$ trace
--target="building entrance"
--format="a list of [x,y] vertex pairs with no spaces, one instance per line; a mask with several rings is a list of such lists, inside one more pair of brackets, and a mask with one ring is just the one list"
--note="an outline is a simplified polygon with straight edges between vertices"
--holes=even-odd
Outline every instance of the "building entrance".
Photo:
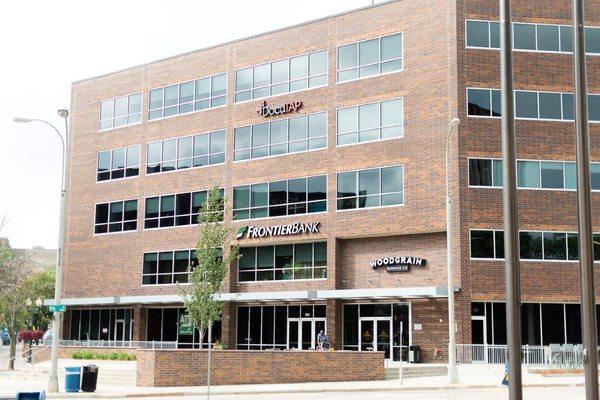
[[326,333],[326,318],[288,318],[288,332],[287,349],[297,349],[304,350],[315,349],[317,345],[317,339],[318,333],[322,330]]
[[360,318],[359,325],[360,334],[359,338],[361,351],[381,351],[385,352],[385,358],[390,359],[390,353],[392,318],[383,318]]

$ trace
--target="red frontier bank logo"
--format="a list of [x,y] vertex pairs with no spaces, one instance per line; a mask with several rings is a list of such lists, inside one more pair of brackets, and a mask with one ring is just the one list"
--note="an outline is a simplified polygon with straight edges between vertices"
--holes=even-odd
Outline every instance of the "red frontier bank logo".
[[274,107],[268,107],[266,101],[262,101],[264,102],[258,107],[257,114],[264,116],[262,117],[267,117],[276,115],[280,115],[288,113],[295,112],[299,111],[303,105],[303,101],[294,101],[280,106]]

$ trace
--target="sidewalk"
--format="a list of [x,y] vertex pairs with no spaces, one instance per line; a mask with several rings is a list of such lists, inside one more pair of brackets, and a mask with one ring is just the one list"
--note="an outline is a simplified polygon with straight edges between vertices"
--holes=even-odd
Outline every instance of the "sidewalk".
[[[446,390],[470,388],[490,388],[499,387],[502,378],[503,366],[489,365],[465,365],[459,367],[460,384],[456,385],[449,385],[446,376],[405,378],[401,385],[399,379],[382,381],[280,384],[268,385],[239,385],[217,386],[211,387],[211,394],[226,394],[230,395],[267,393],[271,394],[296,393],[341,392],[398,391]],[[198,396],[206,393],[206,387],[185,387],[153,388],[117,385],[99,385],[96,393],[68,393],[48,394],[47,399],[58,399],[77,398],[81,399],[127,397],[134,398],[140,398],[152,396]],[[545,377],[535,374],[530,374],[524,367],[523,380],[524,386],[535,387],[568,386],[581,386],[585,383],[583,376],[552,377]],[[47,377],[38,377],[28,381],[4,379],[0,375],[0,396],[14,395],[16,391],[37,390],[44,389],[47,384]],[[64,378],[59,381],[61,391],[63,391]]]

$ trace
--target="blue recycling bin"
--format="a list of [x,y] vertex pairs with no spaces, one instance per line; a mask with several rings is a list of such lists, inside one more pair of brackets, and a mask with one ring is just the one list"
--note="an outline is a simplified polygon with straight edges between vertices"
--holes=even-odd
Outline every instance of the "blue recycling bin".
[[18,400],[45,400],[46,398],[45,391],[40,391],[42,392],[17,392],[15,399]]
[[68,393],[74,393],[79,392],[80,388],[81,367],[65,367],[65,391]]

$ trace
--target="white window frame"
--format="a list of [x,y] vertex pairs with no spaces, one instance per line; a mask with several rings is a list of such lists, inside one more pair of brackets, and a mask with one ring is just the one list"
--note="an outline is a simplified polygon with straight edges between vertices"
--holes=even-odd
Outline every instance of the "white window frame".
[[[115,180],[120,180],[134,178],[140,176],[141,172],[141,144],[129,146],[112,149],[104,150],[97,152],[96,173],[96,183],[100,183],[109,182]],[[112,168],[113,153],[121,149],[125,149],[125,159],[124,176],[121,178],[112,178],[112,172],[118,170]],[[110,167],[107,171],[99,171],[99,163],[100,153],[110,152],[110,157],[109,161]],[[137,165],[127,166],[128,158],[128,154],[127,149],[137,147],[138,147],[138,156],[139,154]],[[129,176],[127,176],[127,168],[134,168],[138,167],[138,174]],[[98,174],[103,173],[109,173],[109,179],[103,180],[98,180]]]
[[[143,108],[143,94],[140,90],[140,92],[135,92],[120,96],[118,96],[100,101],[99,113],[98,118],[98,131],[103,132],[115,129],[124,128],[122,127],[137,125],[143,122],[142,112]],[[127,114],[125,115],[116,117],[114,114],[114,108],[116,100],[125,97],[127,98]],[[129,114],[129,107],[130,97],[139,94],[140,96],[140,112]],[[112,101],[113,105],[113,110],[112,117],[104,119],[102,119],[102,104],[108,101]],[[118,126],[114,126],[114,121],[118,118],[127,118],[127,123]],[[139,114],[139,121],[130,123],[129,121],[131,117],[135,116]],[[108,122],[106,121],[111,121],[111,127],[107,128],[101,128],[103,122]]]
[[[94,208],[93,231],[94,236],[102,236],[114,234],[120,234],[134,232],[138,231],[139,225],[139,213],[140,209],[139,204],[139,200],[135,198],[129,198],[131,199],[117,200],[105,202],[99,202],[94,204]],[[122,203],[122,219],[119,221],[110,222],[110,206],[114,203]],[[108,219],[106,223],[97,223],[97,205],[104,205],[108,204]],[[125,203],[130,201],[136,201],[136,219],[125,219]],[[130,230],[123,230],[124,224],[130,222],[136,222],[136,229]],[[110,232],[110,224],[121,223],[121,229],[117,231]],[[96,233],[96,228],[103,225],[107,225],[107,232]]]
[[[142,287],[168,286],[185,285],[189,285],[189,272],[183,273],[175,273],[174,269],[175,259],[175,253],[181,251],[188,251],[188,259],[191,266],[191,252],[196,250],[195,249],[183,248],[185,249],[166,250],[146,251],[142,253],[141,283]],[[172,255],[171,266],[171,273],[159,273],[160,253],[168,253],[169,251]],[[152,274],[144,274],[144,259],[146,254],[156,254],[156,273]],[[184,283],[179,283],[175,282],[175,275],[183,275],[188,274],[188,282]],[[148,283],[150,284],[144,284],[144,276],[152,276],[156,277],[156,284]],[[159,283],[159,276],[167,276],[170,275],[173,283]]]
[[[365,210],[404,206],[406,202],[405,195],[405,171],[404,164],[399,164],[395,165],[369,168],[367,168],[358,170],[340,171],[336,173],[336,212],[344,212],[360,210]],[[379,170],[379,183],[380,193],[367,196],[361,196],[358,194],[359,182],[359,172],[375,169]],[[394,168],[397,167],[402,167],[402,191],[398,192],[382,192],[383,181],[382,180],[382,169],[390,168]],[[355,173],[355,187],[357,194],[356,196],[348,196],[340,198],[337,196],[338,190],[338,186],[337,186],[339,175],[344,173]],[[402,193],[403,201],[401,204],[385,205],[381,205],[381,199],[383,195],[397,194]],[[365,207],[358,207],[360,197],[368,197],[371,196],[379,196],[379,206]],[[356,199],[356,207],[345,209],[338,209],[337,204],[338,200],[344,200],[346,199]]]

